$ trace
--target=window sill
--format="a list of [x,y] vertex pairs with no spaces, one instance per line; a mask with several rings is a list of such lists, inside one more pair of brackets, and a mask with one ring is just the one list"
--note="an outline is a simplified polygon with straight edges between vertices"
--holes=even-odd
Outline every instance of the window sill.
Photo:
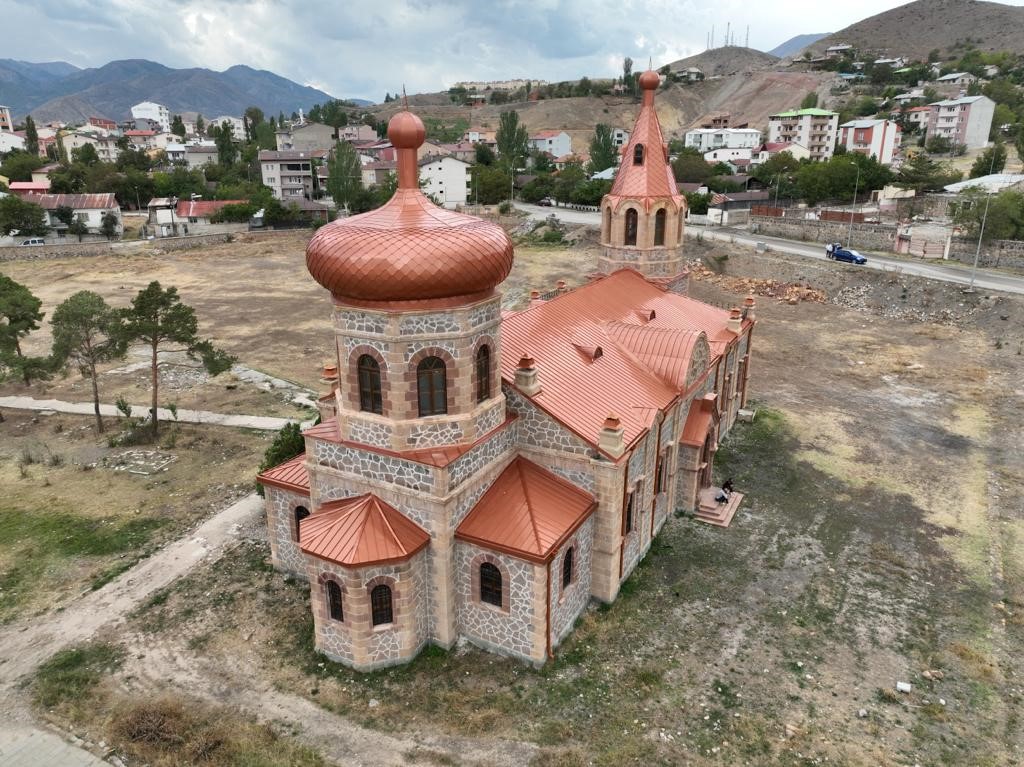
[[509,608],[502,606],[500,607],[491,603],[479,599],[475,600],[475,604],[482,609],[502,615],[510,615],[510,606]]
[[388,631],[394,630],[397,626],[393,620],[391,623],[380,624],[372,626],[371,633],[382,633]]

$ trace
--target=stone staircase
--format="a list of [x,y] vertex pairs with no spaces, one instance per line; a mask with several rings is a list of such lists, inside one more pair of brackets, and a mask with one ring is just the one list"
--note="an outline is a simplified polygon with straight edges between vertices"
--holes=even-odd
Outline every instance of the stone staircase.
[[696,519],[718,527],[728,527],[744,497],[742,493],[734,491],[727,502],[719,503],[714,500],[719,488],[703,488],[700,493],[699,505],[695,515]]

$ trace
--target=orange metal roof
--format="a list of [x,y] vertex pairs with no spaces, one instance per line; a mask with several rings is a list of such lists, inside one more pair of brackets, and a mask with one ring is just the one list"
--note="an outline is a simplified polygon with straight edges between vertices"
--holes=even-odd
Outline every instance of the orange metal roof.
[[[621,199],[671,198],[678,206],[686,204],[678,192],[673,172],[669,162],[667,148],[654,105],[655,92],[660,83],[660,78],[656,73],[649,71],[641,74],[639,82],[643,91],[642,105],[628,143],[623,149],[620,165],[609,196],[616,205]],[[644,144],[644,162],[637,166],[633,163],[635,147],[640,144]]]
[[365,566],[408,559],[426,546],[430,539],[429,534],[398,511],[372,494],[325,503],[301,523],[299,543],[302,551],[326,560],[348,567]]
[[702,447],[707,437],[711,421],[714,415],[714,404],[711,400],[700,399],[691,403],[690,410],[680,439],[680,443],[696,447]]
[[482,497],[456,530],[456,537],[489,548],[498,550],[532,561],[542,563],[549,561],[561,545],[585,520],[597,505],[593,495],[518,455]]
[[260,473],[257,477],[257,481],[262,484],[274,486],[308,495],[310,490],[310,485],[308,472],[305,466],[305,454],[303,453],[277,466]]
[[[666,291],[632,270],[622,270],[504,318],[501,362],[503,380],[513,384],[518,361],[524,354],[535,358],[541,391],[529,399],[594,447],[607,414],[614,411],[621,419],[627,445],[647,430],[656,411],[666,408],[681,392],[679,381],[685,381],[685,370],[698,330],[707,336],[713,358],[722,354],[735,335],[726,328],[730,312]],[[632,325],[672,333],[675,339],[643,329],[633,331],[621,325]],[[601,348],[603,353],[597,358],[589,351]]]

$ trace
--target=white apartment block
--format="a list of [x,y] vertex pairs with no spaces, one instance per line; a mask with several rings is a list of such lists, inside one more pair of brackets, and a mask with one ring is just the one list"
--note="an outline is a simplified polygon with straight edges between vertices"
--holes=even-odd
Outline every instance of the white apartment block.
[[6,106],[0,105],[0,132],[13,132],[14,126],[10,109]]
[[220,127],[226,122],[229,123],[234,141],[245,141],[245,127],[242,117],[220,116],[211,121],[210,124]]
[[467,203],[470,184],[470,164],[451,156],[430,156],[419,161],[420,175],[424,193],[431,196],[446,208],[452,208]]
[[704,128],[689,130],[684,137],[684,146],[694,148],[702,154],[718,149],[755,149],[762,143],[761,132],[755,129],[731,128]]
[[946,138],[953,144],[965,146],[969,149],[980,148],[987,145],[994,113],[995,103],[985,96],[970,96],[941,101],[930,104],[927,125],[927,138],[940,136]]
[[160,125],[163,133],[170,133],[171,117],[169,111],[165,106],[152,102],[142,102],[131,107],[131,112],[133,119],[146,119],[154,122]]
[[571,138],[565,131],[551,130],[544,130],[530,136],[528,142],[529,146],[542,152],[546,152],[555,158],[561,157],[572,153]]
[[838,114],[823,109],[809,108],[778,113],[769,117],[768,143],[796,143],[807,148],[813,161],[828,161],[833,155],[838,133]]
[[858,119],[843,124],[840,128],[839,144],[845,146],[849,152],[857,152],[874,158],[883,165],[891,165],[901,142],[901,126],[892,120],[872,119]]
[[274,197],[286,203],[290,200],[311,197],[316,185],[314,178],[311,153],[302,151],[284,151],[262,150],[258,153],[261,169],[262,183],[270,188]]

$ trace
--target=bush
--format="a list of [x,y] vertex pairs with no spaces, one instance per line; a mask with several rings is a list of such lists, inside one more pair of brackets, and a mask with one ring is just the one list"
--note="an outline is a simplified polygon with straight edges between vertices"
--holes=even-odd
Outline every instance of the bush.
[[544,233],[541,238],[541,242],[549,244],[555,244],[563,242],[563,233],[555,228]]
[[[259,473],[274,467],[303,453],[305,449],[304,440],[298,423],[291,423],[286,425],[280,430],[267,450],[259,467]],[[257,491],[262,497],[263,493],[262,484],[257,484]]]
[[513,204],[509,201],[504,201],[498,206],[498,210],[501,215],[510,215],[513,211]]

